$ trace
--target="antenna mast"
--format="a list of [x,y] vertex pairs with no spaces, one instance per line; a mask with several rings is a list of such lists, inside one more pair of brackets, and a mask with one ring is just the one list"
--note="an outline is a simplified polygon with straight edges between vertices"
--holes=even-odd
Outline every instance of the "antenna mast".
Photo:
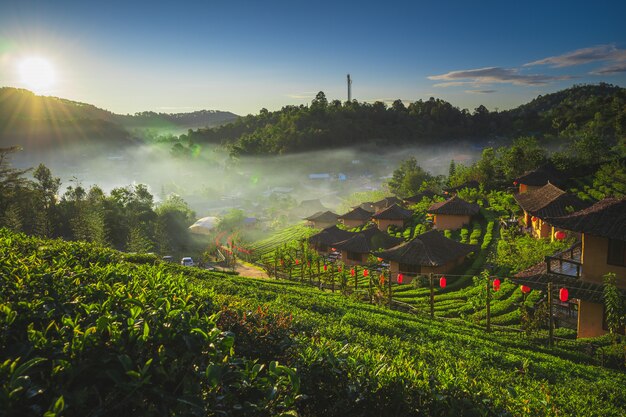
[[350,102],[352,101],[351,90],[352,81],[350,75],[351,74],[347,74],[347,86],[348,98],[348,102]]

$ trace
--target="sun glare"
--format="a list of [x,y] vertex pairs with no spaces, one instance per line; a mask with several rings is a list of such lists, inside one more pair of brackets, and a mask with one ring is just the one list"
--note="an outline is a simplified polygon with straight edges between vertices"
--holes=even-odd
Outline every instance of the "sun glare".
[[31,57],[23,60],[19,65],[19,74],[22,82],[25,86],[27,88],[38,94],[44,93],[55,83],[55,74],[54,69],[48,61],[42,58],[36,57]]

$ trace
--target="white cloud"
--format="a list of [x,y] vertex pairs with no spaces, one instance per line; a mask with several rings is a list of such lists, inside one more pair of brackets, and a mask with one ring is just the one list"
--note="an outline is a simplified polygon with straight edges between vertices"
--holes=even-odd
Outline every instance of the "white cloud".
[[613,45],[599,45],[580,49],[560,55],[548,57],[543,59],[524,64],[524,66],[549,65],[554,68],[566,67],[580,65],[595,62],[626,62],[626,50],[617,48]]
[[472,94],[488,94],[497,92],[497,90],[490,89],[486,89],[482,90],[477,89],[475,90],[465,90],[465,93]]
[[591,72],[591,74],[598,75],[609,75],[626,72],[626,61],[623,62],[614,64],[602,67]]
[[449,72],[445,74],[429,76],[428,79],[446,81],[435,86],[445,87],[459,85],[473,84],[475,86],[484,86],[485,84],[500,83],[508,83],[516,85],[532,86],[535,85],[544,85],[550,82],[573,78],[567,75],[559,76],[552,76],[537,74],[521,74],[518,69],[510,68],[491,67],[456,71]]

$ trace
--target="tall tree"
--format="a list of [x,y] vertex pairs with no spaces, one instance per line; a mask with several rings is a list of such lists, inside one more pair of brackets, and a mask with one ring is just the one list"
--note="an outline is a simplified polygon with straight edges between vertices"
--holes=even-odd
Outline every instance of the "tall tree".
[[401,163],[399,167],[394,171],[392,177],[388,183],[390,191],[400,197],[407,197],[416,194],[420,189],[425,181],[432,179],[432,176],[418,165],[415,158],[411,157]]

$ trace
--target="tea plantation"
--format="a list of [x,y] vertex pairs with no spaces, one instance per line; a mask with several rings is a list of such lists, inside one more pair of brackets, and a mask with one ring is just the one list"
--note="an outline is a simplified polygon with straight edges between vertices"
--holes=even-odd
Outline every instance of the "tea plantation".
[[482,327],[452,320],[440,321],[387,309],[292,282],[253,279],[164,264],[149,256],[131,256],[87,244],[44,240],[0,231],[0,416],[133,416],[191,415],[248,416],[280,415],[303,416],[623,416],[626,412],[626,373],[598,366],[594,358],[585,351],[586,342],[564,340],[552,349],[530,342],[525,336],[501,332],[485,333]]

